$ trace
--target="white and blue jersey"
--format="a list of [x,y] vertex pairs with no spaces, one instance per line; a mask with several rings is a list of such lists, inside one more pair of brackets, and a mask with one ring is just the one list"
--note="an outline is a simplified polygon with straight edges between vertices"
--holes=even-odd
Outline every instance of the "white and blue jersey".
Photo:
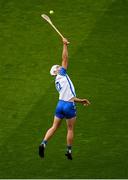
[[75,117],[76,115],[76,106],[74,102],[70,102],[69,100],[74,97],[76,97],[75,89],[73,84],[66,72],[66,71],[67,70],[62,67],[59,71],[59,72],[56,77],[55,81],[55,85],[57,90],[59,93],[59,101],[56,108],[56,114],[55,112],[56,117],[60,118],[61,119],[65,118],[69,119]]
[[59,100],[69,101],[71,98],[76,97],[74,85],[73,84],[66,72],[66,68],[65,70],[63,67],[59,70],[58,76],[57,74],[55,81],[56,88],[59,93]]

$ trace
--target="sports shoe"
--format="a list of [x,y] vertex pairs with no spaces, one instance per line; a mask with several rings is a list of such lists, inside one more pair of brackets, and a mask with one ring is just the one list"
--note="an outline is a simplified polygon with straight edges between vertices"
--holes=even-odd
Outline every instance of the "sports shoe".
[[42,158],[44,158],[44,151],[45,149],[44,144],[40,144],[39,147],[39,156]]
[[68,151],[67,151],[65,155],[66,157],[67,155],[67,159],[72,160],[72,153]]

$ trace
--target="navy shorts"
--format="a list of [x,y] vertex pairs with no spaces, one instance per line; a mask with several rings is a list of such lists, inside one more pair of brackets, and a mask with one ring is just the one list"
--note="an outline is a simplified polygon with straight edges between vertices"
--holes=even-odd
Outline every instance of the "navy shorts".
[[55,116],[61,119],[66,118],[66,119],[70,119],[76,116],[76,104],[74,102],[70,102],[61,100],[60,99],[56,107],[56,109]]

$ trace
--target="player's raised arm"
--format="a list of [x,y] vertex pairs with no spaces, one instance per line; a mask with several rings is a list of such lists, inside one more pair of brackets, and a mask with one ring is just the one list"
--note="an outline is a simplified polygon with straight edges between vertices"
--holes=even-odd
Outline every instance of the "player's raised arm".
[[68,65],[68,48],[67,47],[69,43],[67,39],[65,38],[61,39],[63,40],[63,45],[62,58],[62,67],[66,69],[67,69]]

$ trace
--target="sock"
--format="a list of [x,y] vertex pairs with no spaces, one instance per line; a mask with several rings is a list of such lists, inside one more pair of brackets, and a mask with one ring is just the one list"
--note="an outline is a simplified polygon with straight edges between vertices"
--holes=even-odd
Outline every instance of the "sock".
[[67,152],[71,153],[72,151],[72,146],[71,145],[67,145]]
[[41,144],[45,145],[43,146],[46,147],[47,143],[46,139],[45,141],[44,139]]

